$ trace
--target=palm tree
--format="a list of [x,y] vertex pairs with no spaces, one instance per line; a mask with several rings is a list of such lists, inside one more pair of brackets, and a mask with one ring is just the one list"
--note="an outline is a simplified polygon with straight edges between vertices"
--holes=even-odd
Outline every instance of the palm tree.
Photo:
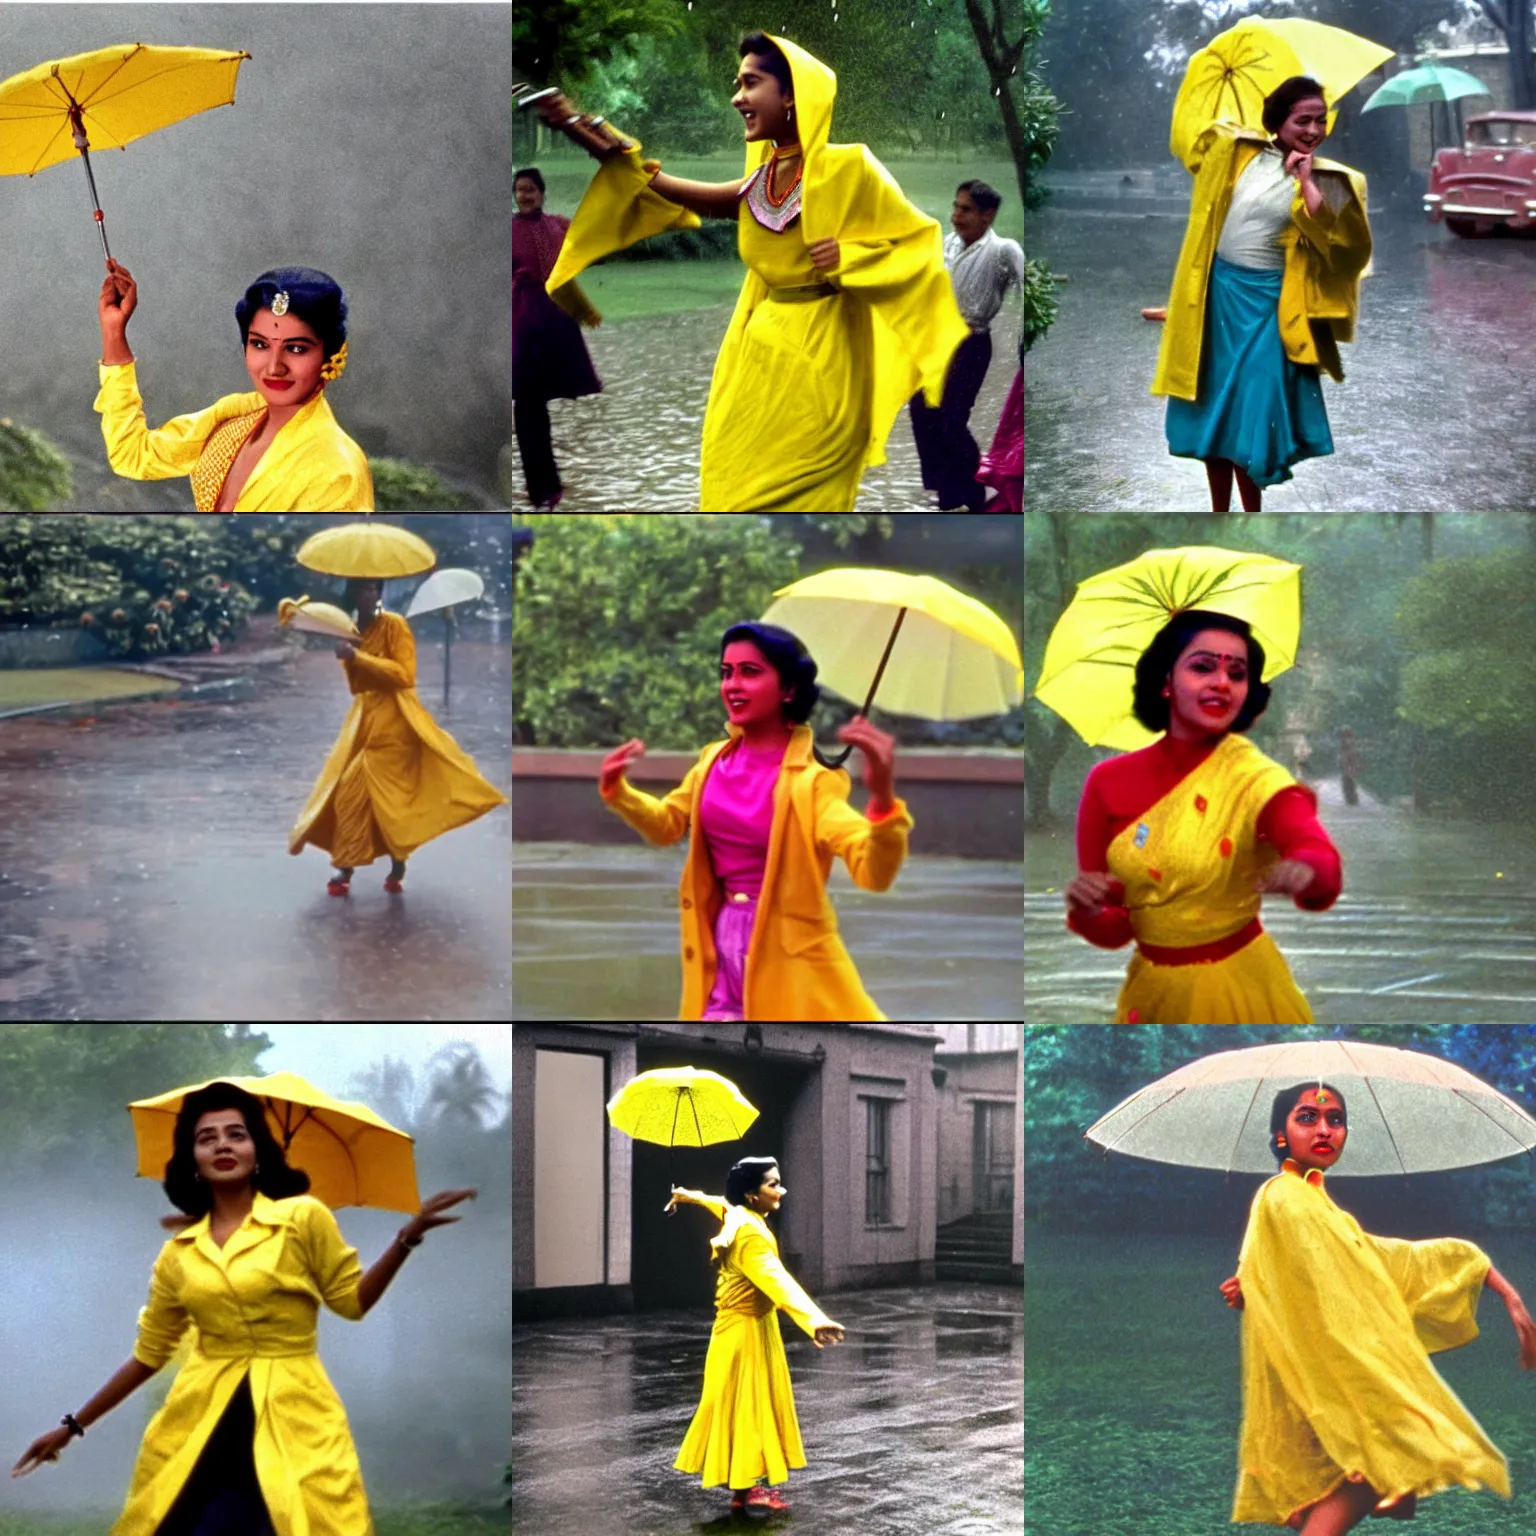
[[405,1062],[386,1056],[382,1063],[372,1064],[352,1077],[349,1091],[354,1097],[366,1103],[397,1128],[415,1134],[418,1094],[413,1072]]
[[484,1129],[484,1115],[496,1113],[503,1096],[495,1087],[490,1075],[476,1048],[467,1042],[455,1042],[440,1048],[429,1061],[429,1070],[435,1067],[423,1106],[423,1117],[429,1116],[440,1122],[455,1121],[471,1129]]

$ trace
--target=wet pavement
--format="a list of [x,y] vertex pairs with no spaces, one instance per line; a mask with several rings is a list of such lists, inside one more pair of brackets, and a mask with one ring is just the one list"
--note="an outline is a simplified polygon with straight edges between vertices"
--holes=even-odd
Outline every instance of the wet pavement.
[[948,1283],[931,1287],[838,1293],[816,1299],[847,1331],[847,1343],[820,1351],[793,1323],[781,1320],[808,1467],[789,1476],[789,1514],[732,1517],[726,1491],[709,1489],[671,1467],[698,1401],[711,1321],[708,1312],[671,1311],[513,1326],[513,1528],[524,1536],[673,1536],[767,1528],[809,1536],[1017,1536],[1022,1530],[1023,1290]]
[[[670,849],[515,842],[513,916],[515,956],[514,1015],[517,1019],[674,1019],[679,1005],[681,984],[676,890],[686,856],[684,844]],[[890,891],[875,893],[858,889],[840,863],[834,863],[829,888],[843,938],[867,991],[890,1018],[908,1021],[1018,1019],[1020,1003],[1023,870],[1018,862],[911,856]]]
[[[1262,916],[1321,1024],[1438,1023],[1530,1023],[1536,1002],[1536,826],[1442,821],[1372,805],[1342,806],[1336,780],[1320,784],[1321,819],[1344,857],[1345,891],[1333,908],[1322,914],[1300,912],[1289,900],[1266,900]],[[1110,1022],[1131,950],[1099,950],[1065,930],[1061,889],[1074,871],[1070,826],[1063,824],[1051,835],[1027,832],[1025,1016],[1030,1023]]]
[[[1293,481],[1265,493],[1265,510],[1322,512],[1529,509],[1536,501],[1536,436],[1530,420],[1531,357],[1536,348],[1536,240],[1461,240],[1397,204],[1374,219],[1375,273],[1364,282],[1358,340],[1341,348],[1346,382],[1322,381],[1336,452],[1296,467]],[[1028,355],[1026,505],[1038,511],[1208,510],[1203,466],[1169,456],[1163,432],[1164,402],[1149,395],[1162,327],[1142,320],[1139,310],[1165,303],[1183,232],[1183,213],[1124,214],[1101,208],[1056,206],[1030,216],[1030,252],[1066,277],[1058,322]]]
[[[604,392],[581,400],[551,402],[554,451],[565,488],[561,512],[697,512],[702,425],[714,363],[733,311],[731,306],[715,306],[683,313],[632,320],[583,332]],[[902,411],[887,442],[887,464],[866,473],[855,511],[868,513],[934,510],[935,500],[924,488],[908,414]],[[972,432],[983,452],[990,446],[1016,367],[1020,320],[1005,314],[993,326],[993,359],[970,419]],[[520,461],[513,476],[517,492],[522,493]]]
[[[381,889],[388,862],[358,871],[347,900],[327,896],[328,861],[317,849],[290,858],[286,839],[351,704],[339,665],[327,649],[315,649],[288,665],[256,667],[244,688],[196,699],[172,699],[0,722],[0,769],[7,809],[0,823],[0,1020],[498,1020],[510,1017],[510,818],[503,808],[428,844],[412,858],[404,896],[387,897]],[[440,649],[425,626],[418,637],[420,692],[425,705],[505,794],[510,782],[510,654],[507,646],[461,641],[454,646],[452,708],[442,708]]]

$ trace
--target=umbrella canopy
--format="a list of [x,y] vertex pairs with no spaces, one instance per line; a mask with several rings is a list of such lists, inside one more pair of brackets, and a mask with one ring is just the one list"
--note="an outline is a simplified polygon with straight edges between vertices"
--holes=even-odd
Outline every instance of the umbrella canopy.
[[280,626],[313,633],[359,641],[361,636],[351,618],[339,608],[331,604],[315,601],[304,596],[296,600],[284,599],[280,601],[278,611]]
[[955,720],[1001,714],[1023,702],[1023,668],[1017,640],[1003,619],[986,606],[937,578],[877,569],[841,568],[818,573],[778,590],[762,619],[795,632],[817,660],[818,682],[867,711],[879,688],[881,706],[889,712],[933,720]]
[[1264,682],[1270,680],[1293,665],[1300,635],[1300,566],[1269,556],[1200,546],[1152,551],[1080,583],[1072,602],[1052,629],[1034,696],[1068,721],[1086,743],[1131,751],[1156,739],[1135,717],[1132,706],[1135,664],[1161,628],[1178,613],[1199,608],[1246,621],[1265,652]]
[[1299,1083],[1328,1081],[1345,1096],[1348,1115],[1348,1142],[1330,1178],[1418,1173],[1474,1166],[1536,1149],[1536,1121],[1524,1109],[1461,1067],[1425,1053],[1345,1040],[1284,1042],[1215,1053],[1188,1064],[1134,1093],[1087,1129],[1085,1138],[1106,1149],[1153,1161],[1239,1172],[1272,1174],[1277,1168],[1269,1143],[1269,1118],[1274,1094]]
[[1314,78],[1323,86],[1332,130],[1338,100],[1362,78],[1394,56],[1394,51],[1344,30],[1313,21],[1290,18],[1272,20],[1249,16],[1211,40],[1191,57],[1174,105],[1169,148],[1185,164],[1197,138],[1213,122],[1222,119],[1262,131],[1263,99],[1286,79],[1298,75]]
[[391,1126],[364,1104],[330,1098],[295,1073],[277,1073],[262,1077],[225,1077],[183,1087],[129,1105],[137,1146],[137,1175],[161,1181],[172,1152],[175,1121],[186,1096],[215,1082],[228,1082],[262,1100],[268,1125],[290,1163],[310,1175],[311,1193],[330,1207],[367,1206],[414,1214],[421,1209],[415,1173],[413,1137]]
[[326,529],[314,535],[301,546],[296,557],[301,565],[326,574],[350,578],[393,579],[417,574],[431,569],[437,558],[430,545],[404,528],[377,519]]
[[434,572],[418,589],[411,601],[405,615],[407,619],[466,602],[478,600],[484,593],[485,585],[483,578],[476,572],[461,568],[447,568]]
[[682,1067],[648,1071],[635,1076],[606,1106],[611,1124],[634,1138],[663,1145],[701,1146],[739,1139],[760,1113],[730,1080],[712,1071]]
[[1443,66],[1424,64],[1395,75],[1375,91],[1366,101],[1361,110],[1367,112],[1381,107],[1453,100],[1476,95],[1493,95],[1486,85],[1466,72]]
[[154,131],[211,108],[233,103],[239,65],[252,56],[246,52],[127,43],[44,63],[0,83],[0,174],[32,174],[79,154],[84,162],[104,251],[109,256],[102,215],[88,156],[89,148],[122,148]]

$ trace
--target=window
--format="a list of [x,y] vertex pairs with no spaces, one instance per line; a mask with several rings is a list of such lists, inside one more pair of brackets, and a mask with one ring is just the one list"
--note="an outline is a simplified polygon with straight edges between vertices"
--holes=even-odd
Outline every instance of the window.
[[866,1097],[866,1187],[865,1226],[888,1226],[891,1221],[890,1115],[891,1105],[889,1101]]

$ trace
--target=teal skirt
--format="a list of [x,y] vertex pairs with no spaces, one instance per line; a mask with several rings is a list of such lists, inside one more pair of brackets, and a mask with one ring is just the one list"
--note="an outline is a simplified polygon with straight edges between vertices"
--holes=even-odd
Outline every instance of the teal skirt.
[[1317,366],[1292,363],[1285,353],[1277,321],[1282,272],[1245,268],[1215,256],[1210,276],[1196,401],[1168,398],[1165,427],[1171,455],[1204,460],[1225,458],[1238,466],[1260,487],[1290,480],[1290,466],[1304,459],[1331,454],[1334,450]]

